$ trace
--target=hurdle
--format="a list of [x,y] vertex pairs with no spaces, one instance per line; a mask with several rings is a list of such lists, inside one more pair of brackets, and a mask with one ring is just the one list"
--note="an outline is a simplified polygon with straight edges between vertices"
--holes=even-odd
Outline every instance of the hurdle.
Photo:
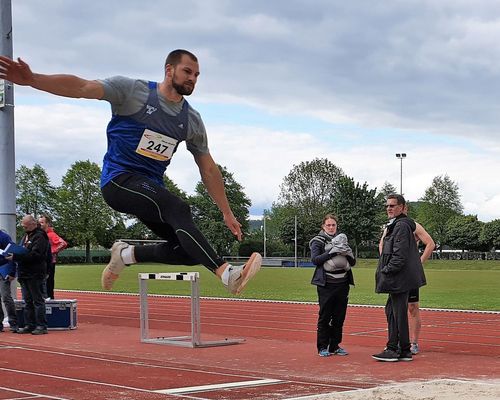
[[[178,346],[195,348],[204,347],[233,345],[241,343],[246,340],[241,338],[236,338],[211,341],[202,341],[201,336],[200,309],[200,301],[199,286],[200,278],[198,272],[182,272],[178,273],[139,273],[140,301],[140,328],[141,342],[146,343]],[[149,318],[147,280],[190,281],[191,287],[191,335],[186,336],[168,337],[159,337],[153,338],[149,337]]]

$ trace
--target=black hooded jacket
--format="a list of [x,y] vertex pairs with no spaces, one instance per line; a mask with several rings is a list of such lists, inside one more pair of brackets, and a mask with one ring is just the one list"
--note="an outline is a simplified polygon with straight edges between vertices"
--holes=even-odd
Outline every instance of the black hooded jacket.
[[380,293],[399,293],[418,288],[426,284],[426,280],[416,242],[414,237],[414,233],[416,226],[414,221],[401,213],[392,223],[387,226],[387,233],[383,241],[383,246],[375,276],[376,284],[375,292]]
[[43,278],[47,272],[47,257],[49,246],[49,240],[45,231],[38,227],[32,231],[25,234],[21,242],[28,251],[26,254],[19,254],[14,255],[14,261],[18,263],[18,278],[22,279]]

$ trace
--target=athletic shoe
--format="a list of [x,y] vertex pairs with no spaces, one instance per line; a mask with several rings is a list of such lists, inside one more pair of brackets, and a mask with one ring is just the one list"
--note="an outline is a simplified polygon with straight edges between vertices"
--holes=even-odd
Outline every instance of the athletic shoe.
[[331,353],[327,350],[329,349],[323,349],[319,351],[318,354],[321,357],[327,357],[332,355],[334,353]]
[[261,266],[262,262],[262,256],[258,253],[252,253],[247,263],[241,266],[234,266],[230,265],[226,268],[230,268],[229,273],[229,278],[227,286],[224,284],[227,290],[233,294],[240,294],[248,282],[259,270]]
[[115,280],[118,279],[119,275],[126,266],[121,257],[121,251],[129,246],[127,243],[118,241],[114,243],[111,249],[111,257],[110,261],[103,271],[101,278],[101,282],[103,289],[107,290],[111,290]]
[[373,358],[379,361],[392,362],[397,362],[399,358],[399,354],[395,351],[390,349],[386,349],[382,352],[377,354],[372,355]]
[[10,331],[13,333],[17,333],[19,330],[18,326],[16,325],[10,325]]
[[338,348],[332,353],[333,355],[346,356],[349,354],[346,350],[340,347]]
[[398,360],[401,361],[411,361],[413,360],[412,355],[413,354],[409,351],[405,352],[401,352],[398,357]]
[[49,333],[46,327],[38,326],[30,333],[33,335],[41,335]]
[[17,332],[19,334],[30,334],[35,328],[31,326],[26,326],[22,328],[19,328]]
[[411,343],[411,349],[410,347],[411,354],[415,355],[419,353],[419,347],[418,343]]

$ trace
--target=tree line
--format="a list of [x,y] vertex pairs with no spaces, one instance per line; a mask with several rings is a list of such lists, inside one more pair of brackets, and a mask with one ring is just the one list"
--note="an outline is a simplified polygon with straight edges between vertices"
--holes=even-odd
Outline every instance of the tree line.
[[[195,221],[219,254],[247,256],[254,251],[264,252],[264,233],[266,234],[266,256],[294,256],[296,242],[301,257],[308,257],[308,241],[317,233],[325,213],[335,213],[339,219],[339,230],[346,233],[357,256],[361,251],[363,256],[377,256],[377,245],[383,227],[387,220],[384,207],[386,195],[396,192],[395,186],[387,182],[378,190],[347,176],[341,169],[326,159],[314,159],[294,166],[282,182],[278,198],[264,214],[266,222],[266,233],[259,224],[252,229],[249,218],[250,200],[227,167],[219,166],[225,183],[228,200],[236,217],[242,224],[244,239],[240,244],[225,226],[220,212],[200,180],[197,184],[193,195],[188,195],[165,175],[164,181],[167,188],[190,204]],[[53,186],[44,168],[37,164],[30,168],[23,165],[16,170],[16,198],[18,219],[25,214],[37,215],[47,212],[53,217],[56,231],[65,238],[71,247],[83,247],[86,252],[86,259],[90,260],[90,250],[99,246],[109,248],[116,239],[159,239],[134,217],[113,211],[104,201],[99,188],[101,170],[98,164],[88,161],[75,161],[64,175],[60,187]],[[476,215],[463,215],[458,186],[446,175],[435,177],[421,199],[410,203],[409,215],[421,223],[431,235],[442,250],[446,245],[459,250],[486,251],[500,247],[500,219],[486,223],[479,221]]]

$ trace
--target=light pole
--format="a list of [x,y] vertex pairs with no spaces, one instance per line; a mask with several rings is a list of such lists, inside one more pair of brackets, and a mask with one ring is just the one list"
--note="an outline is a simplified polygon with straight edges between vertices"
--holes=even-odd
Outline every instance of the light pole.
[[400,194],[403,195],[402,184],[403,169],[402,165],[403,163],[403,159],[406,158],[406,153],[396,153],[396,156],[399,160],[400,158]]
[[266,258],[266,246],[267,242],[266,229],[266,210],[264,210],[263,213],[263,257]]

